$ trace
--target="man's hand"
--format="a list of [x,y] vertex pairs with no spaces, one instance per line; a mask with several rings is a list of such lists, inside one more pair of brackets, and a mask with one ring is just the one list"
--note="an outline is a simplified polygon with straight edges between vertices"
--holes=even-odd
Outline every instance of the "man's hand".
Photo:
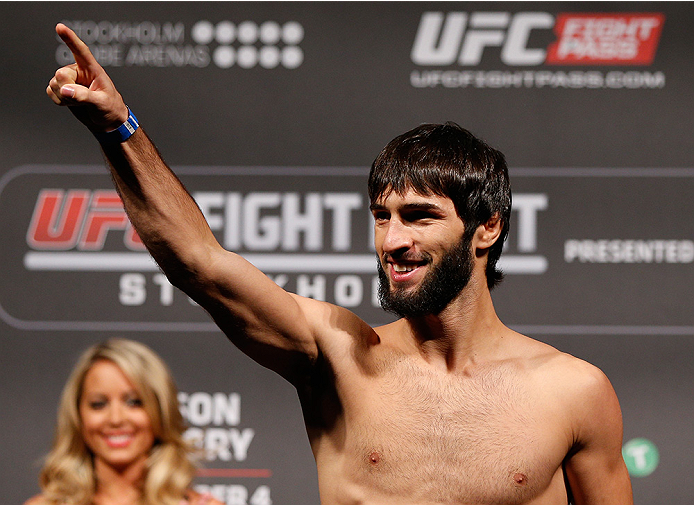
[[60,22],[56,27],[56,32],[72,52],[75,63],[58,69],[46,90],[49,97],[58,105],[68,106],[75,116],[91,130],[97,132],[109,131],[117,128],[128,119],[128,111],[126,105],[108,75],[98,63],[85,43],[69,28]]

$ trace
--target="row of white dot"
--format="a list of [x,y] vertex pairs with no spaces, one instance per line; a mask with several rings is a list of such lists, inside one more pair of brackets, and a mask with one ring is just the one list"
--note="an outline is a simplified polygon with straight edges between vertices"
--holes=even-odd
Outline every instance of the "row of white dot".
[[229,68],[237,64],[239,67],[248,69],[260,65],[261,67],[269,69],[274,68],[281,64],[284,68],[293,69],[298,67],[302,64],[304,57],[303,52],[298,46],[288,46],[281,49],[275,46],[264,46],[259,50],[254,46],[243,46],[237,49],[226,45],[215,48],[212,54],[212,59],[217,66],[221,68]]
[[213,40],[220,44],[230,44],[237,41],[243,44],[253,44],[259,41],[264,44],[269,45],[276,44],[281,41],[288,45],[295,45],[301,42],[304,36],[304,30],[301,24],[293,21],[282,24],[272,21],[268,21],[259,25],[251,21],[245,21],[237,25],[228,21],[223,21],[216,24],[202,20],[194,24],[190,33],[196,44],[210,44]]

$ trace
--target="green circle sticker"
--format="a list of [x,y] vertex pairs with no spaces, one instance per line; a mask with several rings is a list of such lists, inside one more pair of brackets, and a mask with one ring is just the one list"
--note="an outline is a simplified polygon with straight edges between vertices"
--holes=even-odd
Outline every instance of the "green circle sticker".
[[650,441],[644,438],[636,438],[627,442],[622,449],[622,454],[630,475],[636,477],[644,477],[650,475],[657,467],[659,463],[659,452],[656,446]]

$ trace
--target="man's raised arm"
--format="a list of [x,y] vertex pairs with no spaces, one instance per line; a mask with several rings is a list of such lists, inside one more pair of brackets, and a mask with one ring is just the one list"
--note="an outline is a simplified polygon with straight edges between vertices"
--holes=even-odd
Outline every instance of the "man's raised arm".
[[[318,354],[306,312],[316,308],[316,304],[287,293],[240,256],[224,250],[216,240],[194,200],[166,164],[141,127],[136,129],[126,141],[102,141],[101,145],[108,161],[115,184],[132,224],[154,258],[172,283],[187,293],[210,313],[222,330],[245,352],[257,361],[290,379]],[[75,63],[58,70],[47,88],[47,94],[56,104],[68,106],[75,116],[97,135],[117,129],[129,119],[129,110],[109,77],[85,44],[66,25],[58,24],[55,30],[74,55]]]

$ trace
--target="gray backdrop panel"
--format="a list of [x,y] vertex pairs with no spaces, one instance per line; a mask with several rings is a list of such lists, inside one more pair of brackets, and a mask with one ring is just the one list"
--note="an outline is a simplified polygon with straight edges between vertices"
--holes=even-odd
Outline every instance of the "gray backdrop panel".
[[[500,316],[508,325],[598,365],[611,377],[624,412],[625,440],[647,439],[659,450],[660,462],[650,473],[632,464],[636,504],[692,503],[694,482],[690,477],[694,318],[691,309],[694,251],[692,128],[694,13],[691,3],[648,2],[292,3],[119,2],[43,3],[0,3],[3,21],[0,84],[5,99],[0,110],[0,227],[4,270],[0,280],[0,403],[3,407],[0,468],[8,503],[19,503],[37,492],[38,461],[50,446],[58,394],[76,357],[85,346],[113,335],[147,342],[171,364],[194,435],[201,435],[210,458],[198,484],[211,487],[229,504],[282,504],[318,504],[315,473],[296,395],[290,386],[234,349],[201,311],[163,281],[118,221],[120,209],[106,209],[97,197],[112,191],[95,141],[65,110],[52,106],[43,91],[54,70],[64,63],[65,50],[53,32],[56,21],[69,22],[88,40],[146,130],[201,203],[219,239],[260,262],[268,274],[289,289],[349,306],[373,325],[390,320],[372,301],[374,265],[364,180],[372,159],[389,139],[423,122],[457,121],[507,154],[515,196],[512,229],[502,260],[509,275],[493,295]],[[563,22],[579,15],[657,23],[631,32],[613,23],[599,35],[586,30],[578,43],[584,60],[558,62],[549,58],[551,45],[565,37]],[[439,12],[442,21],[465,12],[467,30],[453,33],[451,57],[434,45],[414,60],[412,53],[429,12]],[[60,202],[81,196],[88,203],[83,214],[63,221],[75,233],[66,238],[38,220],[62,217],[45,205],[51,195]],[[480,30],[497,30],[503,42],[459,62]],[[105,210],[110,220],[103,241],[87,233],[87,219]],[[635,53],[617,61],[609,54],[587,61],[599,47],[635,47]],[[496,13],[500,28],[475,26],[477,13]],[[304,213],[310,224],[291,228]],[[267,203],[253,207],[251,194]],[[519,66],[518,55],[531,57]]]

